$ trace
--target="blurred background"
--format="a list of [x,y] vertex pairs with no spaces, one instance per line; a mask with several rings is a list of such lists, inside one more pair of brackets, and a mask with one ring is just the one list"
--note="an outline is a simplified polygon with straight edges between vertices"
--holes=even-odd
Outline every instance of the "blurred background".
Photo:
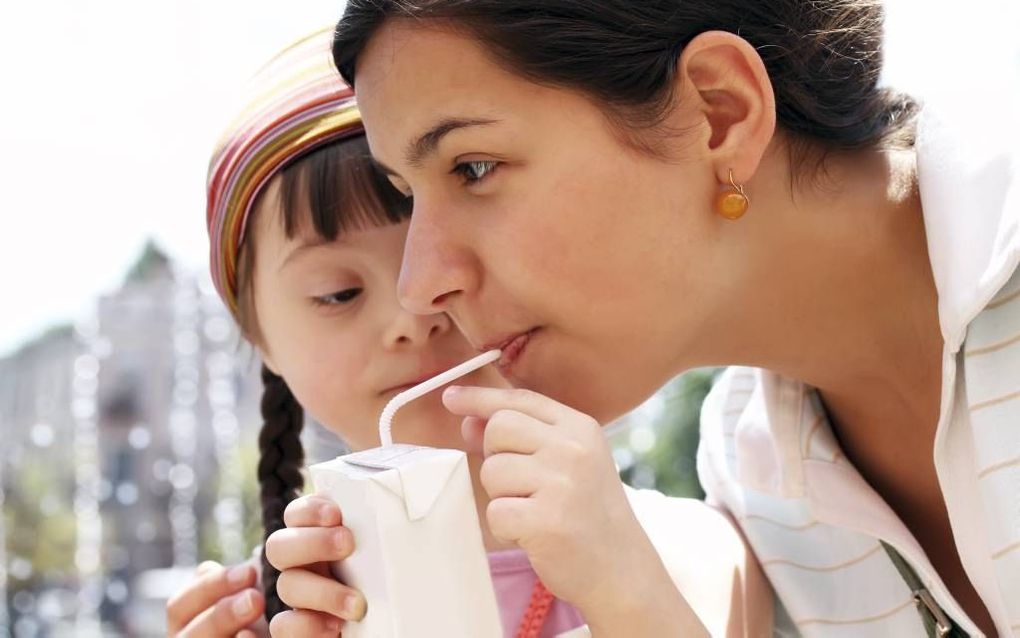
[[[236,104],[244,81],[265,59],[306,32],[336,21],[342,1],[217,0],[213,1],[43,0],[0,5],[0,187],[3,230],[0,234],[0,504],[0,636],[161,636],[165,601],[205,558],[235,563],[247,558],[260,537],[255,475],[259,386],[253,354],[243,346],[206,273],[204,174],[212,144]],[[1020,47],[1014,42],[1019,12],[1016,0],[974,0],[963,9],[915,0],[888,1],[887,80],[924,97],[948,93],[966,101],[969,87],[1001,81],[1001,67],[986,62],[1006,56],[1020,70]],[[698,410],[715,371],[699,370],[683,375],[610,430],[616,460],[627,483],[677,495],[702,496],[694,471]],[[312,423],[304,432],[310,461],[327,459],[342,450],[342,443]]]

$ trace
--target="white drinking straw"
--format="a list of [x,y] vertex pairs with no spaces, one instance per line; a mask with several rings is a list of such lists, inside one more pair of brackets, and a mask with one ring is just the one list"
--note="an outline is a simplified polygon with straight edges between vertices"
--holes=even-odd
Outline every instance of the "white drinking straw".
[[491,350],[461,364],[396,395],[384,408],[381,414],[379,425],[380,440],[383,447],[392,445],[392,421],[397,410],[407,403],[484,366],[497,360],[501,355],[501,350]]

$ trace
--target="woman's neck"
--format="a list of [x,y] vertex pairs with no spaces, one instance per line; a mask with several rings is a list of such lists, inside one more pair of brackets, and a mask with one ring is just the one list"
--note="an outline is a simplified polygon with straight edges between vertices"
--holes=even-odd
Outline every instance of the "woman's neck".
[[758,210],[751,209],[744,221],[742,250],[747,259],[742,285],[743,313],[714,337],[733,361],[770,369],[818,387],[839,422],[856,429],[895,416],[897,422],[930,427],[933,439],[940,395],[942,340],[937,307],[937,294],[929,260],[920,198],[916,187],[913,153],[904,151],[831,158],[820,184],[803,184],[793,193],[787,173],[762,176]]

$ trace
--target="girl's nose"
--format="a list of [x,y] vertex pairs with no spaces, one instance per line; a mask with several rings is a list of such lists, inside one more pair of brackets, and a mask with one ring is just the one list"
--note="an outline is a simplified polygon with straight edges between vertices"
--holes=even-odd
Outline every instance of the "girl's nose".
[[420,347],[426,344],[429,340],[444,334],[450,330],[452,323],[448,316],[443,312],[424,315],[415,314],[398,307],[397,313],[384,336],[385,346],[389,348],[414,347]]

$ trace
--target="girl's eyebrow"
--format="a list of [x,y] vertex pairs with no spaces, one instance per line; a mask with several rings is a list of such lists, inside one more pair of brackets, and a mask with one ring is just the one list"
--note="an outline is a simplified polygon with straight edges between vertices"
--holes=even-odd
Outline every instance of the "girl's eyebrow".
[[341,244],[345,243],[345,238],[341,235],[332,240],[320,237],[310,238],[304,240],[288,253],[279,266],[277,272],[281,271],[298,256],[312,249],[332,244]]

